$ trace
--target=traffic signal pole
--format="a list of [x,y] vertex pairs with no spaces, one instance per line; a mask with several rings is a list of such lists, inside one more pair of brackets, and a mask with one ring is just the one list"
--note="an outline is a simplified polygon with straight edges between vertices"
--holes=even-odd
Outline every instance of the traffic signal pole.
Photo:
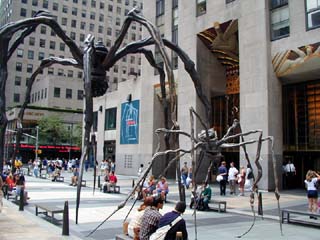
[[38,144],[39,130],[39,126],[36,126],[36,147],[35,156],[35,160],[39,159],[38,158]]

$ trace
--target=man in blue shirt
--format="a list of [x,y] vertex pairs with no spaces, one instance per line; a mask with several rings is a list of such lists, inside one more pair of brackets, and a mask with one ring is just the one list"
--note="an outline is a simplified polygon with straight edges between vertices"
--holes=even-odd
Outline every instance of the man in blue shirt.
[[218,169],[219,176],[220,174],[223,178],[220,182],[220,194],[221,196],[226,194],[226,190],[227,176],[228,170],[227,172],[226,163],[227,162],[223,161],[222,160],[221,165]]
[[[163,215],[160,219],[158,226],[158,228],[160,228],[171,223],[172,222],[178,217],[183,214],[186,208],[186,203],[181,201],[177,203],[174,210]],[[178,232],[182,232],[182,238],[183,240],[187,240],[188,238],[188,234],[187,232],[185,220],[181,218],[181,220],[179,221],[173,226],[171,228],[167,233],[165,239],[166,240],[175,240],[176,238],[176,233]]]

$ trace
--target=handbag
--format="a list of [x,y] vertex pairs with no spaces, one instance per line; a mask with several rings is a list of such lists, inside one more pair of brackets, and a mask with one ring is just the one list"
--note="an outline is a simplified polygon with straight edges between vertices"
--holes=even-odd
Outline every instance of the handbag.
[[178,222],[182,219],[181,216],[178,216],[177,218],[170,223],[169,224],[157,229],[156,232],[155,232],[150,236],[149,240],[161,240],[165,239],[165,237],[168,231]]
[[223,176],[222,175],[218,175],[216,178],[216,181],[219,182],[222,180],[223,180]]

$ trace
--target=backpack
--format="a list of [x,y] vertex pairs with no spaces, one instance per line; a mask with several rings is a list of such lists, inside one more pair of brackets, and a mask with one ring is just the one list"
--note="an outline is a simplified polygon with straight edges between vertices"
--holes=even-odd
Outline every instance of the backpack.
[[251,170],[247,177],[247,179],[251,179],[255,176],[253,176],[253,172]]
[[156,232],[155,232],[150,236],[149,240],[164,240],[167,233],[171,228],[172,227],[178,222],[182,219],[181,216],[179,216],[170,223],[169,224],[157,229]]

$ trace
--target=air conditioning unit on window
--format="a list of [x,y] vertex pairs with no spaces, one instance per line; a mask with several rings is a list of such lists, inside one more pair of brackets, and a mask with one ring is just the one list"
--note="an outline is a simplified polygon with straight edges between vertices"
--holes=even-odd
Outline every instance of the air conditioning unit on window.
[[313,12],[310,14],[311,20],[311,25],[312,27],[317,26],[319,26],[320,24],[320,10]]

